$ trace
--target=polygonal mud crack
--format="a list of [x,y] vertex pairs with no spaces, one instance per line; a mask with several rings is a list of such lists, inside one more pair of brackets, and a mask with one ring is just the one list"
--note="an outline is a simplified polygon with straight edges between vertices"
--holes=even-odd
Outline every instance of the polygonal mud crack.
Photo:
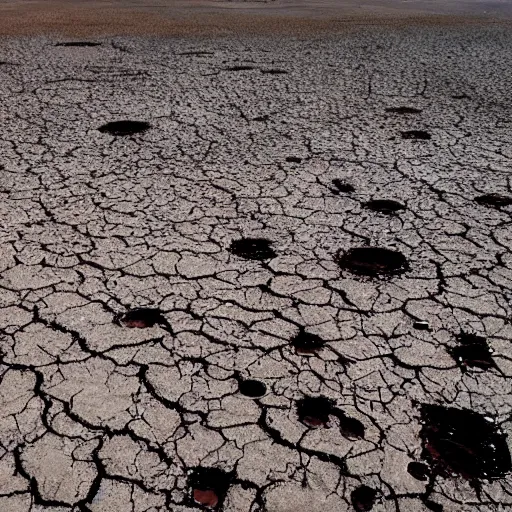
[[341,249],[337,255],[336,260],[340,267],[356,274],[370,276],[400,274],[408,270],[408,262],[404,255],[400,252],[385,248],[371,247],[359,247],[350,249],[344,253]]
[[260,71],[264,74],[278,75],[283,74],[287,74],[288,72],[288,71],[280,69],[271,69],[265,70],[267,69],[263,69]]
[[408,114],[418,114],[422,112],[422,110],[420,109],[415,108],[411,107],[392,107],[390,108],[386,108],[386,112],[391,113],[395,113],[403,115]]
[[213,509],[221,506],[229,488],[232,477],[231,475],[219,469],[215,468],[198,467],[193,469],[188,479],[188,484],[191,489],[192,495],[194,502],[207,508]]
[[78,41],[75,41],[71,42],[64,42],[56,43],[55,46],[58,47],[91,47],[100,46],[101,44],[100,42]]
[[144,328],[153,327],[154,325],[167,323],[159,309],[149,308],[137,308],[127,312],[119,318],[119,322],[123,325],[130,328]]
[[302,330],[292,339],[291,345],[295,348],[297,355],[313,355],[319,352],[322,348],[325,343],[318,335],[312,334]]
[[272,243],[270,240],[262,238],[242,238],[231,242],[229,249],[230,252],[235,255],[246,259],[263,261],[264,260],[274,258],[276,254],[272,247]]
[[477,367],[486,370],[495,367],[495,364],[485,338],[474,334],[466,333],[463,332],[456,338],[460,345],[450,349],[450,352],[452,356],[462,368],[473,367]]
[[421,409],[422,427],[420,434],[423,444],[422,456],[427,460],[437,473],[445,477],[452,476],[456,474],[468,479],[484,479],[501,478],[512,469],[511,459],[505,436],[498,428],[493,421],[475,412],[465,409],[448,408],[436,405],[422,405]]
[[348,193],[354,192],[355,188],[350,184],[339,179],[336,178],[332,180],[333,185],[336,187],[337,191]]
[[479,204],[487,206],[502,207],[512,205],[512,196],[509,196],[497,193],[490,193],[475,198],[475,201]]
[[429,466],[423,463],[419,462],[413,462],[415,461],[409,463],[407,469],[408,473],[416,479],[422,481],[427,481],[430,475],[430,470]]
[[428,132],[420,130],[412,130],[408,131],[401,132],[402,139],[415,140],[430,140],[431,136]]
[[351,494],[351,502],[355,510],[359,512],[364,512],[369,511],[373,508],[377,495],[377,491],[365,485],[363,485],[355,489]]
[[261,398],[266,395],[267,388],[265,384],[259,381],[255,380],[244,380],[239,383],[239,390],[241,394],[247,397],[256,399]]
[[382,199],[372,200],[365,203],[364,206],[369,209],[373,211],[377,211],[386,214],[390,214],[405,209],[405,206],[398,201]]
[[126,136],[144,132],[148,130],[151,126],[149,123],[140,121],[123,120],[106,123],[97,129],[102,133],[107,133],[111,135],[118,136]]

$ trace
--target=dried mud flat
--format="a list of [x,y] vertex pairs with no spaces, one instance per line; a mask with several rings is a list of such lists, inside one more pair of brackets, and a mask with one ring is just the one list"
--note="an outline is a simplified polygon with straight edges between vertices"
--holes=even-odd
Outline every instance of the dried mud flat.
[[512,35],[509,27],[495,24],[457,27],[360,28],[357,33],[315,37],[218,38],[42,37],[3,39],[0,48],[1,124],[0,147],[0,348],[0,511],[5,512],[180,512],[206,509],[236,512],[339,511],[504,511],[512,506],[511,446],[512,424],[512,232],[511,131]]

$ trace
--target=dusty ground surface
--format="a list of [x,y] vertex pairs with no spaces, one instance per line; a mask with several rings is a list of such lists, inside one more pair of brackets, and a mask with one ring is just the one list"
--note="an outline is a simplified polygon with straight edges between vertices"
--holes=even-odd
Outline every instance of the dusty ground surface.
[[[512,394],[512,232],[511,131],[512,35],[507,25],[490,24],[460,27],[361,28],[357,35],[255,38],[94,38],[79,41],[58,37],[3,39],[0,52],[0,254],[0,510],[4,512],[183,512],[209,506],[231,512],[339,511],[507,511],[512,505],[510,461]],[[65,41],[99,43],[95,46],[64,46]],[[119,120],[139,121],[139,125],[108,125]]]

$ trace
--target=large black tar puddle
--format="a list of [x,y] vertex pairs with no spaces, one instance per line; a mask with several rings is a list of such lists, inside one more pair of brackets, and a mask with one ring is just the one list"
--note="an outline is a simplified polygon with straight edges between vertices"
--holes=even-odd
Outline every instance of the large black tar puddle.
[[350,249],[346,252],[340,251],[337,256],[336,260],[340,267],[356,274],[371,276],[399,274],[408,270],[409,266],[406,258],[401,252],[385,248],[373,247],[359,247]]

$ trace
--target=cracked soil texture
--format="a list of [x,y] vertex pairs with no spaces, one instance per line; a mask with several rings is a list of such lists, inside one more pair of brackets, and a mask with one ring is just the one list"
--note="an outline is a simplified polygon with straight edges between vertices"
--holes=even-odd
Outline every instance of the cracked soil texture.
[[[501,512],[512,508],[510,461],[512,426],[512,197],[511,27],[494,24],[456,27],[362,28],[356,33],[320,37],[104,38],[73,40],[45,37],[3,39],[0,48],[0,351],[0,511],[5,512],[182,512],[210,508],[227,512],[458,511]],[[398,201],[403,207],[387,215],[366,206],[371,201]],[[339,254],[351,256],[340,267]]]

